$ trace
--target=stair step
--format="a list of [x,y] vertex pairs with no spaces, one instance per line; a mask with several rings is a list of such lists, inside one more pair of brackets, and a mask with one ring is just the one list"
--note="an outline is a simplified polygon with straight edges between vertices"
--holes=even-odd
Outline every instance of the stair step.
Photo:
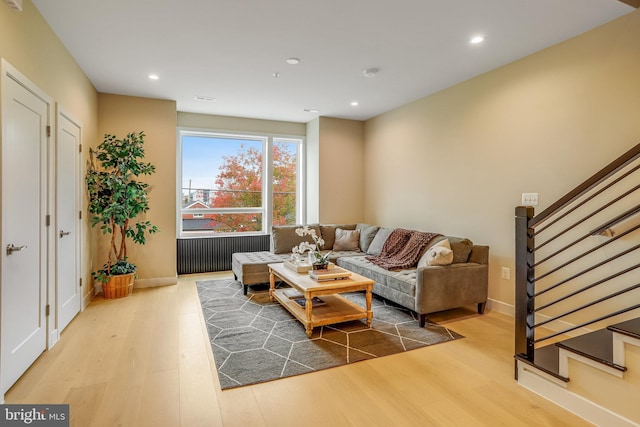
[[606,328],[560,342],[555,344],[558,347],[575,353],[592,360],[623,372],[627,370],[625,367],[618,365],[613,362],[613,333]]
[[640,339],[640,318],[633,319],[623,322],[609,326],[607,329],[619,333],[638,339]]
[[544,347],[536,348],[534,352],[534,361],[527,360],[524,355],[515,355],[516,359],[536,368],[564,382],[569,382],[568,378],[564,377],[559,374],[559,348],[555,345],[552,344]]

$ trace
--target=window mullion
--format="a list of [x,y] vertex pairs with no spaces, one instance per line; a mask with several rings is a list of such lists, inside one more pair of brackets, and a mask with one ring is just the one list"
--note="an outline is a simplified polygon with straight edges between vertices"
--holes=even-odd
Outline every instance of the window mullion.
[[273,223],[273,137],[271,136],[265,139],[265,144],[263,160],[263,207],[264,211],[263,218],[263,230],[268,234],[270,234]]

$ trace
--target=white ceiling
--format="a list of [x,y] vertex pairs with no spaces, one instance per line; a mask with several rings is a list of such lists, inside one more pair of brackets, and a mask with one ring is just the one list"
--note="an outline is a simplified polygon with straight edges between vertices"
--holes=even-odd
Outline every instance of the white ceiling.
[[[565,40],[634,10],[616,0],[211,0],[32,0],[99,92],[176,100],[178,111],[302,122],[307,122],[318,116],[365,120]],[[468,40],[479,33],[487,38],[481,45],[471,45]],[[380,68],[377,76],[365,78],[361,72],[370,67]],[[296,56],[303,62],[289,66],[284,60]],[[214,97],[214,102],[195,101],[196,96]],[[150,73],[157,73],[159,80],[148,80]],[[321,113],[308,113],[303,109],[318,109]],[[349,105],[352,100],[360,101],[358,107]]]

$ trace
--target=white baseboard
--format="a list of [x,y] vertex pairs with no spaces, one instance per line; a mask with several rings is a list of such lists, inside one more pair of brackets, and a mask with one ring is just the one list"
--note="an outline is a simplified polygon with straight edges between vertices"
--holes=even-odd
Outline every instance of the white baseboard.
[[134,284],[134,288],[144,288],[166,286],[173,285],[177,284],[177,275],[173,277],[158,278],[142,279],[135,279]]
[[49,350],[59,341],[60,337],[59,331],[56,329],[49,334],[49,339],[47,345],[47,350]]
[[518,383],[529,390],[541,396],[594,424],[600,426],[639,427],[639,424],[607,409],[587,399],[553,383],[530,371],[526,368],[524,363],[518,363]]
[[93,292],[89,291],[83,298],[81,304],[81,311],[83,311],[89,304],[95,296],[97,293],[96,287],[94,287]]
[[489,298],[487,302],[487,308],[495,311],[499,313],[507,315],[511,317],[515,317],[515,306],[505,303],[501,301],[495,300]]

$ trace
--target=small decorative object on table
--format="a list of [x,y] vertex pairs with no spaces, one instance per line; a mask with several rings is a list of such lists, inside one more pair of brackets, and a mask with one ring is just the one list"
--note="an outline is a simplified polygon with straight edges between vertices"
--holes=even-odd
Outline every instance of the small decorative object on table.
[[329,263],[328,259],[331,252],[324,254],[321,251],[322,247],[325,243],[323,239],[317,235],[316,231],[305,225],[305,226],[296,229],[296,234],[301,237],[309,235],[312,238],[314,243],[306,242],[301,242],[299,245],[292,248],[293,256],[297,255],[301,256],[308,251],[308,261],[312,266],[313,269],[326,269]]
[[305,273],[312,269],[312,265],[309,263],[305,261],[304,262],[299,260],[295,261],[296,260],[285,260],[283,263],[285,267],[286,267],[290,269],[299,273]]

